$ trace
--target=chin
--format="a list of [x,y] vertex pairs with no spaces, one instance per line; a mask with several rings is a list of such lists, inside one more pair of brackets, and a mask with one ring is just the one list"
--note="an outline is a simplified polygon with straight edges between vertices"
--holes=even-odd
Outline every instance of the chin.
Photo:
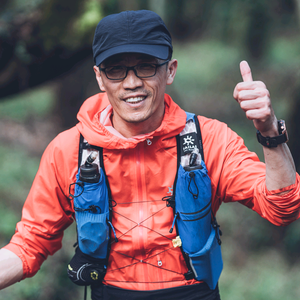
[[149,116],[141,115],[137,115],[133,116],[129,116],[126,118],[123,119],[125,120],[129,123],[140,123],[145,121],[149,119]]
[[147,120],[149,118],[133,118],[125,120],[129,123],[134,124],[138,124],[143,122]]

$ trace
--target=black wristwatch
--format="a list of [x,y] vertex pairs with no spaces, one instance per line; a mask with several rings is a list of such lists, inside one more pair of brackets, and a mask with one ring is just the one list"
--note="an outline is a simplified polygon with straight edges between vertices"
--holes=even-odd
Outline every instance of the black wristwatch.
[[285,121],[283,120],[278,120],[278,129],[279,135],[274,137],[268,137],[270,136],[265,137],[261,135],[261,134],[257,129],[257,139],[259,143],[266,147],[270,148],[277,147],[277,145],[284,143],[286,143],[288,140],[287,129],[286,131]]

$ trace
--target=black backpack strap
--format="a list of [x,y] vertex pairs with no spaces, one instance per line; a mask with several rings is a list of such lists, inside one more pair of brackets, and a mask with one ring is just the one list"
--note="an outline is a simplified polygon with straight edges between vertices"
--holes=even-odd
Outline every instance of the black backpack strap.
[[82,134],[80,134],[79,148],[78,159],[78,169],[80,168],[81,164],[83,151],[84,143],[84,136],[83,138]]
[[195,114],[194,116],[194,120],[196,127],[198,139],[199,149],[199,151],[201,155],[203,161],[205,161],[204,158],[204,154],[202,138],[201,130],[199,121],[197,116]]

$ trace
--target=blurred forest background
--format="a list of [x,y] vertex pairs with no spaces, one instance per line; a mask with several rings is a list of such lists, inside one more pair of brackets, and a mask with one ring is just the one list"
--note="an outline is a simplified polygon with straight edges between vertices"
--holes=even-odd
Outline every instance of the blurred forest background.
[[[38,167],[41,155],[48,143],[61,131],[75,124],[77,111],[84,100],[99,91],[94,77],[91,47],[95,27],[103,16],[125,10],[150,9],[161,15],[171,32],[174,43],[174,56],[180,63],[174,84],[167,88],[174,100],[187,110],[226,122],[234,130],[243,137],[248,148],[262,157],[261,146],[256,142],[255,131],[251,121],[247,120],[232,96],[234,86],[240,81],[239,62],[245,59],[251,66],[254,79],[264,81],[269,89],[277,117],[286,119],[290,139],[289,143],[299,172],[300,168],[300,142],[298,131],[300,125],[300,0],[184,0],[13,0],[1,0],[0,5],[0,247],[8,243],[21,216],[21,210]],[[226,204],[221,206],[217,216],[223,232],[223,247],[224,269],[220,282],[221,299],[240,300],[283,300],[300,299],[300,260],[299,256],[300,242],[300,225],[299,220],[287,227],[277,228],[241,205]],[[83,288],[73,285],[67,277],[66,266],[73,254],[73,245],[76,239],[74,224],[65,233],[62,250],[47,260],[35,277],[21,282],[0,292],[0,299],[15,299],[19,300],[40,299],[46,300],[83,299]]]

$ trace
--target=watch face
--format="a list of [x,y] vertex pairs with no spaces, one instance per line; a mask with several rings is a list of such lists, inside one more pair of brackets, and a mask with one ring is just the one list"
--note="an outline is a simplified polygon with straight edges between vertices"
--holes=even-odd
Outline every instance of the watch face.
[[279,120],[278,123],[278,130],[280,135],[284,133],[286,131],[286,127],[285,122],[284,120]]

